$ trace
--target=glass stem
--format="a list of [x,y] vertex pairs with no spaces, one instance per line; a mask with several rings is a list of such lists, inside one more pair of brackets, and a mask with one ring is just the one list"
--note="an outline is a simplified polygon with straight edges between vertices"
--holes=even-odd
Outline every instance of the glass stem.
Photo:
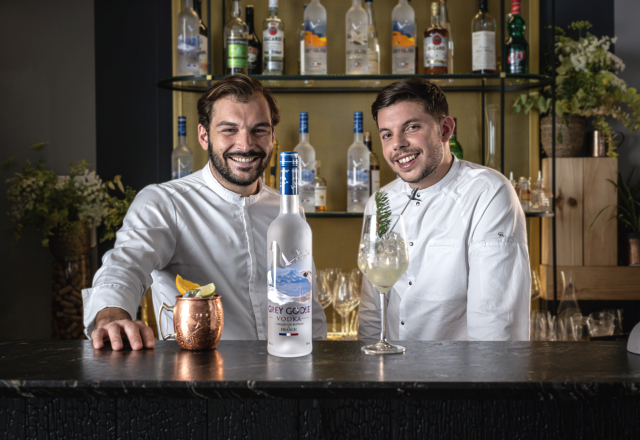
[[345,336],[348,334],[347,327],[347,322],[348,322],[347,318],[348,314],[341,314],[342,322],[342,335]]
[[381,307],[381,331],[380,338],[381,342],[387,342],[386,335],[386,326],[385,322],[386,308],[385,294],[384,293],[380,293]]

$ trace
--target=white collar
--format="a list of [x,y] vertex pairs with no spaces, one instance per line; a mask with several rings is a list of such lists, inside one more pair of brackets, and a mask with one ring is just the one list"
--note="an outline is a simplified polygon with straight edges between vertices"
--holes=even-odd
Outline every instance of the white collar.
[[264,188],[261,178],[258,179],[258,192],[247,197],[243,197],[239,194],[232,191],[226,188],[216,179],[211,171],[209,161],[202,170],[204,179],[208,186],[218,195],[227,202],[237,206],[248,206],[258,201]]
[[[447,186],[457,173],[460,166],[460,162],[455,155],[452,154],[453,162],[449,170],[445,176],[439,181],[435,184],[425,189],[419,190],[417,194],[419,194],[423,199],[431,196],[439,192],[446,186]],[[408,182],[402,181],[400,189],[402,193],[410,194],[412,190]]]

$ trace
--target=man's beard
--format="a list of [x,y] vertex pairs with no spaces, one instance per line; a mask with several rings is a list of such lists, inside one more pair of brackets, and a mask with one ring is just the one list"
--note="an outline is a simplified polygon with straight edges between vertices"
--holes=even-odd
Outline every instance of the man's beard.
[[[408,183],[417,183],[423,180],[432,174],[436,171],[444,156],[444,145],[440,140],[440,148],[435,149],[431,151],[427,158],[427,163],[425,167],[421,172],[418,177],[412,180],[406,180],[403,178],[401,173],[398,173],[402,180]],[[403,152],[402,154],[407,154]]]
[[[261,150],[255,152],[245,153],[233,153],[231,154],[225,153],[221,156],[213,153],[213,146],[210,140],[208,142],[208,155],[210,162],[220,175],[228,182],[240,186],[248,186],[254,183],[262,174],[270,162],[272,152],[270,152],[268,156]],[[245,178],[240,178],[234,175],[231,169],[224,159],[233,160],[228,157],[232,155],[244,157],[257,157],[262,161],[254,173]]]

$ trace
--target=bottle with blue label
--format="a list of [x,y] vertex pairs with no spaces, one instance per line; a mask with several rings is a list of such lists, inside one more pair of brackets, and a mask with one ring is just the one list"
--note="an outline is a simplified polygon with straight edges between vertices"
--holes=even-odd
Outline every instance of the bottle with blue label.
[[312,350],[312,291],[313,281],[312,248],[312,233],[310,227],[300,214],[298,189],[299,161],[297,152],[281,152],[280,157],[281,176],[280,187],[280,213],[270,225],[267,232],[268,328],[268,352],[273,355],[283,357],[295,357],[310,354]]
[[309,132],[308,127],[309,121],[307,112],[301,112],[300,117],[299,143],[293,150],[298,153],[299,163],[299,176],[298,181],[300,202],[305,212],[315,212],[314,195],[315,167],[316,155],[314,147],[309,142]]
[[193,153],[187,145],[186,138],[186,117],[182,116],[178,116],[178,146],[173,150],[171,162],[172,166],[172,179],[176,179],[187,176],[193,172]]
[[369,197],[369,189],[370,153],[363,141],[363,112],[355,112],[354,117],[354,143],[348,148],[347,169],[347,212],[364,212],[365,207]]

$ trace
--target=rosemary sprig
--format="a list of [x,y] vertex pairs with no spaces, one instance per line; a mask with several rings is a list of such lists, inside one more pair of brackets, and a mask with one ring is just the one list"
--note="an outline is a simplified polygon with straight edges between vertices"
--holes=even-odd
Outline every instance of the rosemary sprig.
[[379,189],[375,194],[375,198],[377,210],[377,234],[380,239],[389,232],[390,224],[391,220],[390,217],[392,213],[389,206],[389,201],[388,196],[386,192]]

